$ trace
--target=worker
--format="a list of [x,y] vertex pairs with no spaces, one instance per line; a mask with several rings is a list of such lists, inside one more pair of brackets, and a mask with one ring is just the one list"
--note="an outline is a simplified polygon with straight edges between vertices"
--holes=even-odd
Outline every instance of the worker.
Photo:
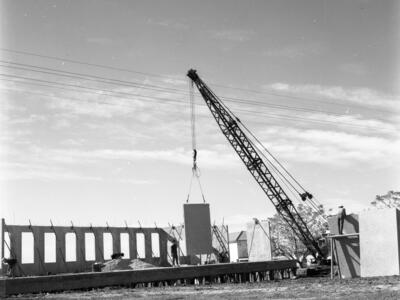
[[178,253],[178,241],[175,239],[173,239],[171,247],[172,264],[174,267],[176,262],[176,266],[179,266]]
[[340,235],[343,234],[343,228],[344,220],[346,216],[346,211],[342,204],[341,206],[340,204],[338,211],[338,216],[337,214],[338,220],[338,231]]
[[15,258],[3,258],[2,261],[3,264],[7,264],[8,266],[6,275],[10,277],[14,277],[15,275],[15,267],[17,263],[17,259]]

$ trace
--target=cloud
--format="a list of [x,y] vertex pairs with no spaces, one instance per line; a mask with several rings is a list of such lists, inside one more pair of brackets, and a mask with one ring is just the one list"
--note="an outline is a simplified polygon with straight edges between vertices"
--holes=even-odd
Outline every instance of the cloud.
[[188,81],[183,79],[182,80],[182,76],[173,75],[169,75],[168,78],[163,79],[162,81],[167,84],[170,85],[181,86],[185,86],[185,88],[187,87],[188,83]]
[[[397,138],[387,138],[371,136],[365,136],[343,132],[324,130],[306,130],[282,128],[276,127],[264,131],[262,135],[264,139],[273,142],[263,142],[273,153],[278,153],[280,158],[286,161],[316,163],[338,167],[342,167],[355,166],[360,164],[367,165],[377,168],[384,168],[400,162],[400,140]],[[284,131],[284,136],[279,133]]]
[[163,20],[155,20],[151,18],[150,17],[147,21],[147,24],[164,27],[167,28],[171,28],[175,30],[187,30],[190,28],[189,25],[179,22],[175,20],[169,20],[171,19]]
[[33,179],[35,180],[50,181],[59,180],[66,181],[64,180],[85,181],[110,182],[138,185],[144,185],[155,184],[154,180],[137,179],[129,178],[123,178],[122,176],[112,177],[86,175],[77,171],[73,171],[57,166],[57,167],[49,165],[30,163],[20,163],[0,162],[1,169],[0,176],[0,181],[11,180],[29,180]]
[[117,180],[118,182],[130,184],[137,185],[147,185],[154,184],[157,182],[153,180],[130,179],[131,178],[127,179],[122,178]]
[[99,95],[95,96],[91,95],[87,95],[81,100],[75,98],[69,99],[67,98],[71,96],[69,93],[65,98],[56,96],[53,97],[54,100],[47,103],[47,107],[50,109],[60,111],[70,111],[75,114],[80,115],[84,115],[96,117],[107,118],[111,118],[117,115],[126,115],[132,113],[139,107],[140,107],[140,103],[134,102],[128,104],[125,100],[111,97],[113,96],[103,96]]
[[[86,162],[93,162],[97,160],[113,160],[136,161],[140,161],[149,160],[155,162],[160,161],[185,165],[192,165],[192,151],[180,147],[175,149],[155,150],[137,150],[115,149],[107,149],[89,150],[85,151],[81,150],[65,150],[59,149],[50,151],[46,155],[48,159],[60,162],[70,163],[71,162],[79,163]],[[229,167],[237,164],[237,160],[232,153],[227,154],[218,152],[219,151],[202,149],[201,151],[202,165],[209,167],[220,167],[222,166]]]
[[71,125],[71,121],[64,118],[62,119],[57,119],[54,124],[54,128],[62,129],[63,128],[70,128],[72,124]]
[[88,43],[96,44],[101,45],[109,45],[113,43],[113,40],[109,38],[103,37],[88,37],[87,40]]
[[353,75],[357,75],[359,76],[364,75],[368,73],[367,67],[363,64],[359,63],[345,63],[338,66],[339,70]]
[[[320,122],[323,124],[323,122],[331,122],[334,126],[336,128],[349,131],[350,130],[362,133],[366,133],[369,135],[385,134],[388,135],[397,136],[398,130],[398,126],[397,126],[391,122],[370,118],[364,118],[360,115],[353,114],[345,115],[333,115],[321,113],[305,113],[301,116],[306,119],[306,120]],[[295,114],[292,115],[295,117]]]
[[217,31],[212,31],[211,33],[211,37],[218,40],[224,40],[234,42],[245,42],[251,39],[255,34],[253,31],[243,30],[221,30]]
[[29,162],[7,162],[1,161],[1,167],[0,180],[14,180],[29,179],[52,180],[72,180],[70,179],[79,180],[99,180],[99,177],[93,176],[87,176],[75,173],[64,169],[60,169],[59,167],[51,166]]
[[81,146],[85,143],[85,139],[81,138],[75,139],[69,138],[60,142],[60,144],[64,146],[71,147]]
[[306,95],[326,98],[327,99],[332,99],[356,103],[362,105],[374,106],[378,107],[379,106],[386,109],[398,109],[400,102],[400,96],[396,95],[388,94],[364,87],[350,88],[346,88],[339,86],[325,86],[309,84],[305,85],[296,85],[280,82],[275,83],[263,86],[265,89],[274,91],[283,92],[296,95]]
[[289,45],[281,48],[269,49],[262,52],[262,55],[265,56],[276,58],[286,58],[293,59],[303,57],[307,55],[317,55],[323,52],[323,47],[321,44],[317,43],[305,43],[303,44]]

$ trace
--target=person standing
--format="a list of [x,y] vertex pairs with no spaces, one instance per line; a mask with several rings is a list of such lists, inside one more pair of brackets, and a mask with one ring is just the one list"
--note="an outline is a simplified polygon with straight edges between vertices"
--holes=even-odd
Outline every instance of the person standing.
[[17,264],[17,259],[15,258],[3,258],[2,261],[3,264],[7,264],[7,276],[10,277],[15,277],[15,268]]
[[341,236],[343,233],[343,228],[344,220],[346,216],[346,211],[342,204],[341,206],[340,204],[338,211],[338,216],[337,214],[338,220],[338,231]]
[[178,253],[178,241],[175,239],[174,239],[171,246],[172,265],[175,266],[179,266]]

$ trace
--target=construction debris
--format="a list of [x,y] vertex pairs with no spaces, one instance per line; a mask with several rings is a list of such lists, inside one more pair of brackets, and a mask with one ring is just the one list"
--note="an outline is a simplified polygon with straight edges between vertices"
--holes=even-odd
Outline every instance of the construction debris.
[[124,270],[138,270],[151,268],[155,268],[156,266],[152,264],[143,261],[139,259],[128,260],[119,258],[104,263],[101,270],[103,272],[117,271]]

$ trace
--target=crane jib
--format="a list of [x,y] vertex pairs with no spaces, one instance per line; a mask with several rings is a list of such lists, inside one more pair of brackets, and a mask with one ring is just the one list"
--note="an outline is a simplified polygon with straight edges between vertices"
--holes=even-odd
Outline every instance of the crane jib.
[[315,258],[318,254],[323,258],[323,254],[317,243],[306,224],[297,211],[294,205],[273,175],[256,150],[251,141],[246,135],[237,123],[237,119],[223,103],[200,78],[195,70],[192,69],[188,71],[187,76],[191,79],[198,89],[222,132],[254,178],[263,190],[275,207],[277,211],[297,236],[312,254]]

